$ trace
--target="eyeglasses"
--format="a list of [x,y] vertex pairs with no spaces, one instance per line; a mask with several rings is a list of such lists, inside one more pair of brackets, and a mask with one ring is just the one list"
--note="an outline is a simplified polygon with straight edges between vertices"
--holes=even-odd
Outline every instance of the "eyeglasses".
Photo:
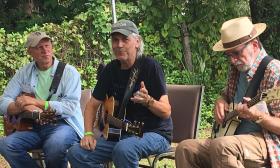
[[249,43],[248,43],[244,44],[244,46],[240,49],[235,51],[229,52],[224,52],[224,54],[230,57],[239,56],[247,46]]

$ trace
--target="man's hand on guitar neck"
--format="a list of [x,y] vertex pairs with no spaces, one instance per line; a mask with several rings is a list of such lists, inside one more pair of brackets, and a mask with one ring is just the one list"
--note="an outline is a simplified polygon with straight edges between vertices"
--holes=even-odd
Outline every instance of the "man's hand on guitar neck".
[[216,122],[220,124],[222,124],[225,116],[225,110],[228,111],[229,107],[228,103],[221,97],[220,97],[216,100],[214,110],[214,117]]
[[[261,115],[263,118],[263,114],[266,112],[261,112],[257,107],[257,105],[255,105],[249,108],[247,104],[251,99],[251,98],[244,97],[243,100],[244,100],[243,103],[239,103],[235,109],[235,112],[236,110],[238,112],[238,116],[242,118],[254,121],[258,120]],[[265,105],[266,107],[266,104]]]

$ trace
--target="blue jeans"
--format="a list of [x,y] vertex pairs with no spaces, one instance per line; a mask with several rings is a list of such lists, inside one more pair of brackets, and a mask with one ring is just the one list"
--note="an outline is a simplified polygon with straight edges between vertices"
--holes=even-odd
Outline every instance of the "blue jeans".
[[144,133],[143,137],[141,138],[134,136],[124,136],[119,142],[107,141],[103,138],[97,139],[96,148],[92,151],[81,148],[79,144],[77,144],[70,148],[67,154],[70,163],[73,168],[96,168],[103,167],[103,164],[109,161],[113,161],[116,168],[138,168],[138,163],[141,158],[146,157],[153,154],[161,153],[167,151],[170,147],[169,142],[163,137],[156,133],[150,132],[148,133]]
[[19,131],[12,134],[6,137],[0,139],[0,153],[9,163],[12,168],[38,168],[38,166],[34,160],[30,156],[27,152],[28,150],[42,148],[46,157],[45,161],[48,168],[67,168],[67,160],[66,155],[67,149],[75,143],[77,143],[80,139],[74,129],[70,126],[64,121],[60,121],[55,125],[49,125],[37,126],[31,131]]

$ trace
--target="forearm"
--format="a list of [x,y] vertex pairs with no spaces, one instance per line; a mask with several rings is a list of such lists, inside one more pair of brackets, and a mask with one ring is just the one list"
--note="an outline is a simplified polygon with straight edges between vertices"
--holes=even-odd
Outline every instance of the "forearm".
[[92,97],[88,103],[87,102],[86,108],[84,114],[84,122],[85,132],[92,132],[93,130],[93,126],[96,119],[96,113],[98,109],[98,107],[100,103],[100,102],[96,100],[96,99]]
[[154,99],[153,100],[153,101],[146,105],[147,109],[148,107],[150,111],[157,116],[161,118],[165,118],[164,119],[168,118],[171,114],[171,107],[168,100],[168,97],[169,96],[165,95],[161,97],[158,101]]
[[256,117],[253,119],[251,120],[258,121],[260,122],[258,124],[262,127],[269,131],[274,133],[278,135],[280,135],[280,118],[274,116],[270,116],[269,114],[262,112],[258,111],[256,114]]
[[13,103],[10,103],[7,109],[7,113],[10,115],[15,115],[20,113],[21,112],[21,108],[15,105],[17,104],[15,102],[11,102]]

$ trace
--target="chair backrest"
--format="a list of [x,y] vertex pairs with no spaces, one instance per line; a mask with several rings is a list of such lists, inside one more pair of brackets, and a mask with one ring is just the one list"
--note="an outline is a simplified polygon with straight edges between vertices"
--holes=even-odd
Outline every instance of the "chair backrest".
[[172,112],[171,114],[173,122],[173,141],[174,143],[178,143],[185,139],[196,138],[198,134],[199,125],[200,121],[200,114],[203,94],[204,92],[204,86],[200,85],[167,85],[167,87],[169,99],[170,105],[171,103]]
[[91,96],[91,89],[84,89],[83,91],[82,89],[81,95],[80,104],[83,115],[84,113],[84,112],[87,102],[90,100]]

